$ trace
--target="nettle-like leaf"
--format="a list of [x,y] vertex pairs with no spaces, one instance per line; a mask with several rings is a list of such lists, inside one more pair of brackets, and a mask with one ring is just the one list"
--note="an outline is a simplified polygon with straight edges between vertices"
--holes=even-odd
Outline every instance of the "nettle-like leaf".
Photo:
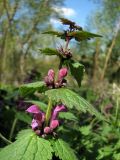
[[61,89],[54,89],[46,91],[45,94],[49,97],[54,101],[57,102],[62,103],[68,107],[68,108],[72,108],[74,107],[78,110],[83,112],[86,113],[87,111],[93,115],[94,115],[100,119],[104,120],[102,119],[104,119],[102,115],[89,103],[83,98],[81,97],[76,93],[68,89],[64,88],[59,88]]
[[69,146],[66,142],[61,139],[57,139],[53,144],[53,149],[55,153],[56,156],[59,157],[60,160],[78,160],[78,159],[75,154],[74,152]]
[[91,125],[87,125],[89,126],[83,126],[79,128],[80,131],[83,135],[88,136],[91,132],[91,128],[92,130]]
[[85,31],[75,31],[68,33],[68,37],[69,36],[73,38],[77,41],[87,40],[95,37],[103,37],[100,35],[96,34]]
[[60,112],[59,115],[60,118],[63,119],[69,120],[78,121],[77,117],[72,113],[70,112]]
[[45,31],[47,32],[43,32],[43,34],[47,34],[56,35],[56,36],[61,38],[62,39],[66,39],[66,35],[65,32],[52,31]]
[[29,123],[33,120],[32,119],[30,116],[23,112],[16,112],[15,117],[19,120],[24,122],[28,124],[31,124]]
[[74,26],[75,24],[76,23],[72,21],[65,18],[59,18],[62,23],[62,24],[66,25],[70,25]]
[[69,25],[71,29],[83,30],[81,29],[83,28],[77,25],[76,24],[76,23],[72,21],[65,18],[59,18],[63,25]]
[[46,111],[47,107],[47,104],[44,103],[40,101],[34,100],[26,100],[28,101],[24,101],[26,102],[34,104],[38,106],[41,110]]
[[28,130],[21,131],[18,135],[17,140],[13,143],[9,145],[0,151],[0,160],[52,160],[52,154],[53,150],[49,141],[39,137],[31,130],[28,129]]
[[44,49],[40,49],[41,53],[47,55],[59,55],[59,52],[55,49],[50,48],[46,48]]
[[69,64],[70,70],[70,71],[72,75],[75,79],[77,81],[79,88],[81,86],[81,82],[83,78],[84,71],[85,69],[84,70],[84,65],[83,65],[78,62],[76,62],[72,60],[72,62],[71,60]]
[[44,92],[47,88],[45,83],[41,81],[42,82],[36,82],[25,84],[21,86],[20,87],[20,93],[24,96],[34,93],[35,91]]

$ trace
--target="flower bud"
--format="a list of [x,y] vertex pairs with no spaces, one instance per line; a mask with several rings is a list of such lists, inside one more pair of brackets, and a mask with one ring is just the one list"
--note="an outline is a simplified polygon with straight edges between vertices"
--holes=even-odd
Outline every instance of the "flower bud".
[[52,130],[58,127],[59,125],[59,121],[57,120],[52,120],[50,124],[50,127]]
[[67,68],[63,68],[59,70],[58,79],[60,80],[64,78],[66,75],[67,77],[68,69]]
[[49,127],[45,127],[44,129],[44,133],[47,134],[51,133],[51,128]]
[[55,75],[54,70],[50,69],[48,72],[48,77],[50,81],[54,81],[54,79]]

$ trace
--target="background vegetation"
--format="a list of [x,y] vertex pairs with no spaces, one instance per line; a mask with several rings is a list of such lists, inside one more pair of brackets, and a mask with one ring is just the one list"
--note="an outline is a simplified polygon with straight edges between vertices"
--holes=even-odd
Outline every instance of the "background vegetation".
[[[109,123],[104,122],[100,122],[95,118],[87,114],[75,113],[76,117],[73,116],[74,122],[65,123],[63,129],[62,126],[59,130],[65,140],[67,140],[76,151],[81,160],[86,160],[91,159],[120,160],[120,117],[119,113],[120,109],[120,34],[120,0],[92,0],[98,5],[99,10],[89,15],[88,21],[86,25],[86,30],[95,32],[103,36],[102,38],[96,38],[93,40],[76,43],[72,42],[71,46],[74,57],[82,63],[85,67],[85,72],[81,87],[79,89],[74,79],[72,79],[68,75],[68,80],[72,85],[68,86],[72,88],[94,105],[98,110],[102,112],[109,121]],[[43,55],[42,55],[39,48],[55,46],[60,43],[56,37],[48,36],[41,34],[44,31],[51,30],[55,27],[50,23],[50,19],[54,17],[60,18],[62,14],[55,11],[53,6],[64,6],[64,0],[21,0],[22,1],[14,0],[0,0],[0,87],[1,85],[0,94],[0,132],[7,138],[14,141],[14,137],[19,130],[28,126],[31,120],[28,116],[24,114],[24,111],[29,104],[24,102],[30,98],[38,100],[40,98],[39,94],[35,95],[30,95],[30,97],[21,97],[18,92],[18,87],[22,84],[28,82],[32,82],[43,79],[44,75],[46,75],[48,69],[51,68],[55,69],[58,63],[55,55],[52,59]],[[0,140],[0,146],[2,147],[6,145],[6,143]],[[68,134],[69,129],[72,131]]]

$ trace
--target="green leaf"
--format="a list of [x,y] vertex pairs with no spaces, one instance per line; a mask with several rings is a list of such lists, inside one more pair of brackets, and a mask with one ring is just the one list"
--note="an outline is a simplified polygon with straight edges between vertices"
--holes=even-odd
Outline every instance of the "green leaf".
[[47,55],[59,55],[59,52],[55,49],[50,48],[46,48],[44,49],[40,49],[41,53]]
[[81,29],[83,28],[79,26],[75,24],[76,23],[72,21],[65,18],[59,18],[63,25],[69,25],[71,29],[83,30]]
[[76,31],[68,33],[68,36],[75,38],[76,41],[88,40],[88,39],[96,37],[103,37],[100,35],[96,34],[85,31]]
[[31,130],[28,129],[28,130],[21,131],[18,135],[17,140],[13,143],[9,145],[0,151],[0,160],[51,160],[52,158],[52,153],[53,151],[51,145],[49,141],[39,137]]
[[47,104],[44,103],[40,101],[32,100],[26,100],[28,101],[24,101],[26,102],[34,104],[38,106],[41,110],[46,111],[47,107]]
[[65,32],[61,32],[53,31],[46,31],[48,32],[43,32],[43,34],[47,34],[56,35],[56,36],[61,38],[62,39],[66,39],[66,35]]
[[63,119],[69,120],[78,121],[77,117],[72,113],[70,112],[60,112],[59,115],[60,118]]
[[32,120],[30,116],[25,113],[21,112],[17,112],[15,116],[16,116],[17,119],[24,122],[28,124],[30,124]]
[[41,81],[42,82],[37,82],[25,84],[20,87],[20,92],[23,96],[27,96],[26,95],[34,93],[35,91],[44,92],[46,89],[46,84],[45,83]]
[[88,111],[90,113],[103,120],[104,119],[102,115],[90,104],[83,98],[81,97],[76,93],[68,89],[62,88],[58,89],[54,89],[46,91],[45,94],[53,100],[55,100],[57,102],[61,102],[69,108],[71,108],[75,107],[76,109],[81,111],[85,113]]
[[78,159],[75,154],[74,152],[66,142],[61,139],[57,139],[53,144],[53,149],[55,153],[56,156],[59,157],[60,160],[78,160]]
[[76,80],[78,84],[79,88],[81,86],[81,82],[83,78],[84,70],[85,70],[83,65],[78,62],[74,62],[73,60],[71,61],[70,61],[69,65],[71,73]]
[[59,18],[62,23],[62,24],[67,25],[69,25],[74,26],[75,24],[76,23],[65,18]]
[[87,126],[83,126],[79,128],[80,132],[84,135],[86,136],[90,134],[91,132],[91,126],[89,125]]

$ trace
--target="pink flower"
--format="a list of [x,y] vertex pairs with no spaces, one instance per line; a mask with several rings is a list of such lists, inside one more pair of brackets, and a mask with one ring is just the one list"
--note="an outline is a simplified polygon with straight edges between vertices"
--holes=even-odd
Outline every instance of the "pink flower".
[[32,129],[34,130],[40,127],[42,127],[42,125],[45,119],[45,114],[41,111],[40,110],[38,106],[34,105],[33,105],[29,107],[26,111],[33,114],[33,119],[31,125]]
[[57,106],[53,109],[53,110],[50,121],[50,126],[45,127],[44,129],[44,133],[48,134],[49,133],[53,132],[53,130],[57,128],[59,125],[58,117],[59,113],[60,112],[66,112],[67,110],[67,108],[63,105],[62,104]]
[[49,134],[53,133],[54,130],[59,126],[59,122],[58,118],[59,112],[63,112],[67,111],[67,109],[64,105],[60,104],[62,105],[58,105],[53,109],[50,120],[49,125],[44,127],[45,123],[45,113],[44,113],[40,110],[38,106],[34,105],[30,106],[26,111],[33,114],[33,119],[31,125],[32,129],[34,130],[37,135],[43,135],[44,137],[44,134]]

